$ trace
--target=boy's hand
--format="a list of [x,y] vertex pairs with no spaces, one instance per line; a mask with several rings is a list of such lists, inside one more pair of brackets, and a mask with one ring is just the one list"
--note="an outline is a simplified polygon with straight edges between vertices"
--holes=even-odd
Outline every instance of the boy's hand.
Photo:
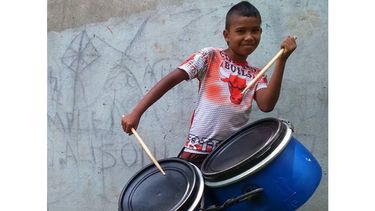
[[140,120],[140,116],[133,112],[127,115],[122,115],[121,124],[124,131],[130,135],[132,134],[131,129],[132,128],[137,129]]
[[284,60],[287,60],[288,58],[296,48],[297,46],[296,41],[296,37],[288,36],[282,43],[280,47],[285,49],[284,50],[284,51],[280,58]]

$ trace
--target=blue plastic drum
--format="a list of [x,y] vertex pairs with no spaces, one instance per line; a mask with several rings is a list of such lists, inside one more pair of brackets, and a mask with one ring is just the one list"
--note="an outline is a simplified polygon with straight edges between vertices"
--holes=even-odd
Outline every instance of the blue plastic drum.
[[321,168],[318,162],[308,150],[296,139],[292,135],[292,131],[289,125],[279,119],[273,118],[265,118],[250,124],[234,134],[217,147],[204,161],[201,168],[205,181],[205,193],[206,201],[214,204],[221,205],[231,199],[237,198],[253,190],[261,188],[261,192],[255,196],[238,203],[225,209],[229,211],[262,210],[295,210],[306,202],[312,195],[320,183],[321,177]]

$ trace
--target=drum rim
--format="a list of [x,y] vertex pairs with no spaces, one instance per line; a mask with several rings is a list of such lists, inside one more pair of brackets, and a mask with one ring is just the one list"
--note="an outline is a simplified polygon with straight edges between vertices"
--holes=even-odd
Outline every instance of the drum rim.
[[198,205],[201,200],[203,195],[205,182],[204,181],[203,176],[200,170],[197,166],[192,163],[188,162],[195,168],[199,181],[199,187],[197,195],[195,198],[195,199],[191,206],[188,210],[189,211],[194,211],[194,210]]
[[[242,173],[250,168],[251,168],[271,154],[273,150],[277,148],[277,147],[285,137],[286,132],[288,127],[283,121],[277,118],[270,117],[268,118],[260,119],[249,124],[243,127],[229,137],[224,141],[206,158],[202,164],[201,170],[205,180],[214,181],[218,181],[225,180],[232,177]],[[274,133],[270,136],[265,144],[259,148],[247,158],[224,169],[218,170],[212,170],[210,166],[217,156],[221,156],[220,153],[228,147],[235,143],[234,141],[241,137],[244,134],[251,133],[255,129],[269,123],[276,124]]]
[[285,136],[283,140],[281,142],[276,148],[273,152],[260,162],[251,168],[233,177],[223,180],[217,181],[213,181],[205,180],[205,184],[209,187],[221,187],[229,185],[234,183],[248,176],[256,173],[262,169],[268,164],[272,161],[285,149],[289,142],[292,138],[292,130],[288,127],[287,126],[287,131]]
[[[126,184],[123,188],[119,197],[118,206],[119,210],[125,210],[123,209],[127,207],[124,207],[122,203],[124,199],[124,195],[129,188],[127,187],[132,184],[139,176],[142,172],[146,171],[151,168],[155,165],[151,163],[146,166],[142,168],[138,171],[128,180]],[[196,190],[196,184],[198,179],[199,179],[200,182],[199,174],[198,173],[198,178],[197,177],[193,178],[192,187],[190,191],[182,197],[178,203],[172,208],[175,210],[179,210],[189,201],[189,197],[194,196],[194,190]],[[196,175],[196,169],[197,167],[189,162],[178,158],[172,157],[173,158],[168,158],[162,159],[158,161],[162,166],[164,164],[163,163],[172,161],[173,162],[177,162],[182,163],[187,165],[189,169],[191,169],[193,174]],[[198,188],[198,193],[202,192],[201,196],[202,194],[203,196],[203,190],[202,190],[204,185],[204,181],[201,181],[200,185]],[[155,167],[154,171],[148,173],[148,175],[158,173],[160,173],[158,169],[156,168]],[[142,180],[146,180],[143,177]],[[203,176],[201,175],[202,176],[202,180],[203,180]],[[192,207],[190,206],[189,210]],[[195,201],[191,204],[195,203]],[[167,171],[166,169],[163,170]],[[129,190],[132,191],[134,190]]]

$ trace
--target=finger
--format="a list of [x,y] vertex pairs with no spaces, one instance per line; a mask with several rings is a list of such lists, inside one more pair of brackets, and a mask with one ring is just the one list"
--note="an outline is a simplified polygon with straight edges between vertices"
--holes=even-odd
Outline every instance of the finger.
[[132,126],[126,125],[125,130],[125,132],[129,135],[133,134],[132,133],[131,130]]
[[297,36],[292,36],[291,39],[291,43],[293,46],[297,46],[296,45]]
[[126,127],[126,125],[123,121],[122,124],[121,124],[124,131],[125,131]]
[[124,125],[126,124],[122,125],[122,128],[125,133],[128,133],[126,129],[126,125]]
[[293,48],[296,44],[296,36],[288,36],[286,40],[285,41],[285,47],[289,47]]
[[131,125],[130,127],[124,118],[126,117],[126,115],[122,115],[121,124],[124,132],[129,133],[127,134],[131,135]]

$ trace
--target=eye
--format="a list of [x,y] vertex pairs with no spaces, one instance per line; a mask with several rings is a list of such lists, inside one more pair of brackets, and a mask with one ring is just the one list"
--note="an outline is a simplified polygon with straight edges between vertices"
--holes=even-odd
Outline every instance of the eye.
[[239,34],[243,34],[247,31],[246,30],[241,28],[239,29],[234,30]]
[[251,28],[251,33],[256,34],[260,32],[260,28],[253,28],[252,30]]

